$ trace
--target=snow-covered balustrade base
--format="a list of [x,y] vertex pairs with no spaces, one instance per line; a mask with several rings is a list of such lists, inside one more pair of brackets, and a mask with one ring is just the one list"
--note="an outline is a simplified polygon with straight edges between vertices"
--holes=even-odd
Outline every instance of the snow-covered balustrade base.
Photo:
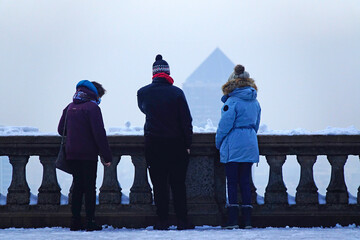
[[[251,178],[253,209],[253,225],[258,227],[277,226],[303,226],[307,227],[345,225],[353,224],[360,225],[360,194],[349,196],[344,177],[344,166],[349,155],[360,156],[360,135],[273,135],[263,134],[258,136],[260,154],[264,156],[269,167],[269,176],[264,196],[258,196],[256,187]],[[59,136],[50,135],[44,136],[8,136],[0,136],[0,156],[8,156],[13,169],[12,180],[6,196],[0,196],[0,228],[17,227],[40,227],[69,226],[70,213],[71,193],[66,196],[61,196],[60,185],[57,178],[54,164],[61,140]],[[96,212],[98,222],[116,227],[144,228],[154,224],[156,217],[152,191],[148,179],[144,153],[144,138],[141,134],[115,135],[108,136],[113,155],[113,164],[104,170],[104,176],[99,195],[99,202]],[[226,215],[226,185],[224,167],[219,161],[219,155],[214,145],[215,133],[194,133],[186,183],[189,213],[191,219],[197,226],[206,225],[217,226],[221,225]],[[128,200],[124,201],[124,196],[118,180],[117,167],[123,156],[130,156],[135,170],[134,177]],[[317,186],[314,181],[313,167],[319,155],[325,155],[331,169],[331,176],[325,195],[319,195]],[[295,196],[289,196],[282,173],[288,170],[282,166],[290,155],[295,155],[301,171]],[[43,167],[43,177],[37,193],[31,193],[26,179],[26,167],[30,156],[37,156]],[[171,224],[177,224],[172,210],[170,216]]]

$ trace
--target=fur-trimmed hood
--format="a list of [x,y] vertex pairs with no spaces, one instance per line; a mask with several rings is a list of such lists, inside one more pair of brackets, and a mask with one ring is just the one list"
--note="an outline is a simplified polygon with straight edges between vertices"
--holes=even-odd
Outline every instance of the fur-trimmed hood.
[[227,95],[234,91],[236,88],[240,88],[249,86],[253,88],[257,91],[257,87],[254,80],[251,78],[236,78],[238,79],[234,79],[227,82],[222,86],[222,90],[224,95]]

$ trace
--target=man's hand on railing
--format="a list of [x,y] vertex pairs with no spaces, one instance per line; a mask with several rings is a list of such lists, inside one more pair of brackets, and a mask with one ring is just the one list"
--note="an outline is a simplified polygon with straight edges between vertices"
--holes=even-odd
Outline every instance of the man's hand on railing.
[[111,164],[111,162],[105,162],[102,156],[101,158],[100,156],[101,162],[105,167],[109,167]]

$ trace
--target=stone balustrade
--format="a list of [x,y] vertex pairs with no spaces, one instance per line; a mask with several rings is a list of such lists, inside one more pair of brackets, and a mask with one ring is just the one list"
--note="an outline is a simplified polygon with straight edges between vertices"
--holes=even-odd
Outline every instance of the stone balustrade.
[[[360,225],[360,186],[357,195],[357,204],[348,204],[349,197],[344,176],[344,166],[349,155],[360,156],[360,136],[356,135],[332,136],[314,135],[294,136],[275,136],[259,135],[260,155],[265,156],[269,169],[269,177],[264,196],[264,204],[257,204],[257,198],[256,187],[252,181],[253,201],[253,224],[258,227],[273,226],[332,226],[338,223],[343,225],[354,224]],[[70,217],[70,207],[66,205],[60,205],[60,186],[56,176],[55,161],[61,138],[57,136],[7,136],[0,138],[0,156],[8,156],[13,169],[12,180],[7,193],[5,205],[0,205],[0,228],[11,227],[35,227],[68,226]],[[145,227],[153,224],[156,218],[152,192],[148,179],[144,155],[144,138],[140,136],[108,136],[113,155],[113,162],[110,167],[104,169],[104,176],[99,195],[99,202],[96,213],[99,222],[117,227]],[[214,134],[194,134],[186,183],[189,213],[191,220],[197,225],[220,225],[226,217],[226,184],[224,166],[219,163],[219,155],[214,144]],[[314,180],[313,167],[319,155],[326,155],[331,167],[331,177],[326,194],[326,204],[319,204],[317,187]],[[300,166],[300,180],[296,189],[295,204],[289,204],[287,190],[283,176],[283,166],[288,155],[296,155],[297,161]],[[25,170],[30,156],[38,156],[43,168],[43,178],[37,194],[38,198],[37,204],[29,205],[30,193]],[[122,156],[130,156],[135,170],[134,179],[129,196],[129,204],[121,204],[122,190],[118,181],[117,168]],[[175,217],[172,210],[171,221],[175,224]]]

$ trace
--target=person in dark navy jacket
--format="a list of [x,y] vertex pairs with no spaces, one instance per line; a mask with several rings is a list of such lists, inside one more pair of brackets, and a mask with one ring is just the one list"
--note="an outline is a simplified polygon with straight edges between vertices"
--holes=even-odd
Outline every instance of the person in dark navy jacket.
[[[102,163],[106,166],[110,166],[112,160],[112,156],[106,135],[102,115],[99,106],[101,97],[105,94],[105,90],[102,85],[96,82],[91,82],[87,80],[81,80],[76,87],[76,92],[73,98],[73,102],[68,105],[64,110],[58,126],[58,132],[62,136],[65,122],[66,122],[66,144],[65,149],[66,155],[66,159],[73,170],[73,182],[72,203],[71,208],[72,214],[72,218],[70,230],[74,231],[81,230],[93,231],[102,229],[102,227],[97,225],[94,220],[96,197],[96,180],[98,155],[100,155]],[[80,215],[83,195],[85,195],[85,206],[87,223],[85,229],[81,223],[81,219]]]
[[146,121],[144,126],[145,144],[145,156],[151,179],[153,186],[155,204],[157,208],[158,222],[154,225],[154,229],[165,230],[169,228],[168,216],[169,206],[169,196],[168,185],[170,185],[173,195],[175,212],[178,220],[177,230],[195,228],[188,220],[187,213],[186,192],[185,181],[192,139],[192,119],[184,93],[181,89],[173,85],[174,81],[170,75],[170,69],[168,63],[162,59],[162,55],[157,55],[156,60],[153,65],[153,77],[152,83],[138,90],[137,94],[138,100],[138,106],[142,112],[146,115]]

